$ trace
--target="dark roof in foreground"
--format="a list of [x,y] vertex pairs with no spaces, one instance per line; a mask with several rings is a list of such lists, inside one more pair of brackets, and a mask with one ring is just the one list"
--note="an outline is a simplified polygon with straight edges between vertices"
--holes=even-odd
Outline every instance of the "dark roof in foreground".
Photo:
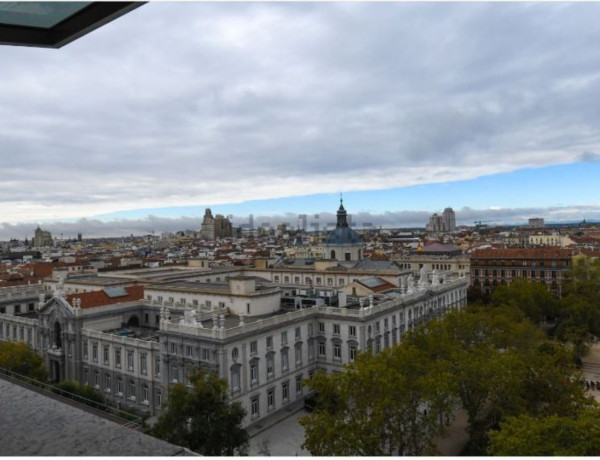
[[164,456],[185,455],[186,451],[182,447],[176,446],[58,401],[0,378],[0,424],[2,431],[0,438],[0,455],[5,456]]

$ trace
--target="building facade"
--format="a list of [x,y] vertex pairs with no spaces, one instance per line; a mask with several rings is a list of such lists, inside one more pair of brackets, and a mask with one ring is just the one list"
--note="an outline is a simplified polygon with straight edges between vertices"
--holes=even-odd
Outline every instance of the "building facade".
[[402,285],[371,296],[351,299],[342,307],[327,306],[324,301],[311,305],[282,307],[283,288],[253,276],[232,274],[220,283],[203,283],[189,279],[152,284],[140,295],[140,286],[116,287],[66,296],[62,283],[57,286],[49,299],[42,293],[36,303],[36,312],[25,317],[7,313],[0,314],[0,340],[21,341],[29,344],[43,357],[54,381],[74,379],[94,386],[121,408],[131,407],[156,414],[163,409],[169,385],[179,382],[189,384],[190,373],[197,368],[209,369],[228,381],[231,399],[241,403],[247,410],[246,426],[260,421],[304,396],[303,380],[312,377],[317,370],[340,371],[361,352],[376,353],[401,341],[403,334],[424,322],[466,305],[467,276],[443,277],[422,270],[418,279],[411,274]]
[[53,242],[51,234],[49,231],[44,231],[38,226],[34,233],[34,246],[39,247],[52,246]]
[[201,227],[201,238],[208,240],[214,240],[220,238],[232,237],[233,234],[232,225],[229,219],[219,214],[213,217],[212,213],[210,208],[206,208],[203,220]]
[[531,282],[538,282],[546,286],[555,296],[560,297],[562,284],[567,278],[567,273],[571,266],[572,253],[568,250],[559,248],[507,248],[505,249],[486,249],[478,250],[472,253],[470,262],[471,274],[471,285],[480,289],[483,294],[490,294],[495,286],[509,284],[513,280],[518,278],[525,279]]

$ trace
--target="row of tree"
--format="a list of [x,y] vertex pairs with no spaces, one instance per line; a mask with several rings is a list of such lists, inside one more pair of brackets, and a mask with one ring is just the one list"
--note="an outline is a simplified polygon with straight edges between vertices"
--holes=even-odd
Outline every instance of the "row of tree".
[[[306,434],[304,447],[315,455],[420,455],[434,452],[433,439],[442,434],[459,409],[467,413],[469,441],[463,453],[474,455],[494,454],[503,455],[589,455],[600,444],[594,437],[598,430],[588,430],[592,420],[600,416],[600,412],[586,395],[573,356],[572,340],[580,353],[591,336],[600,332],[594,321],[598,316],[599,286],[595,264],[588,264],[586,269],[572,275],[563,299],[557,301],[541,284],[517,283],[497,289],[488,305],[474,305],[431,322],[405,335],[402,343],[375,356],[365,352],[342,373],[320,373],[308,384],[317,394],[316,410],[301,419]],[[553,328],[540,327],[548,317],[553,319]],[[552,433],[556,434],[555,442],[543,442]],[[570,443],[561,439],[575,435]],[[528,442],[530,435],[536,442]]]

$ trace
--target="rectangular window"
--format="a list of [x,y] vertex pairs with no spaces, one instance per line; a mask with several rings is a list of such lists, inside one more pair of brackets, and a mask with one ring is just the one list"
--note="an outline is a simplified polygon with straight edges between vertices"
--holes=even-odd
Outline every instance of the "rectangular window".
[[296,328],[295,329],[295,339],[297,340],[301,339],[301,329],[302,328],[298,327]]
[[296,366],[301,366],[302,364],[302,350],[301,345],[299,342],[295,348],[295,362]]
[[108,346],[104,346],[103,349],[103,361],[104,365],[109,365],[109,348]]
[[333,348],[334,354],[334,359],[339,360],[341,360],[341,346],[339,345],[334,345],[334,350]]
[[29,312],[33,312],[35,308],[34,303],[29,303],[28,306],[28,310]]
[[267,398],[268,408],[269,410],[273,410],[275,406],[275,393],[274,389],[269,389],[267,393]]
[[136,398],[136,389],[135,382],[131,381],[129,385],[129,395],[130,399],[135,400]]
[[289,363],[288,352],[289,351],[285,350],[281,352],[282,371],[287,371],[289,367]]
[[308,357],[309,361],[313,360],[314,358],[314,342],[308,342]]
[[250,371],[251,383],[254,384],[258,383],[258,364],[256,363],[252,363],[250,367]]
[[266,338],[266,348],[268,349],[272,349],[273,347],[273,340],[272,336],[270,336]]
[[88,359],[88,344],[89,343],[85,342],[83,344],[83,359],[86,360]]
[[100,378],[99,373],[97,370],[94,374],[94,386],[97,388],[99,388],[100,384],[99,382]]
[[109,375],[106,375],[105,378],[105,390],[108,392],[112,391],[111,390],[111,379]]
[[123,393],[123,380],[120,378],[118,378],[117,385],[117,391],[118,395],[122,395]]
[[116,348],[115,351],[115,367],[120,368],[121,368],[121,348]]
[[211,301],[207,300],[206,302],[205,300],[206,307],[209,308],[211,307]]
[[284,402],[288,400],[289,398],[289,381],[287,381],[282,383],[282,399]]
[[268,377],[273,376],[274,372],[274,360],[272,355],[268,356],[266,361],[267,365],[267,375]]
[[128,370],[130,371],[134,371],[134,355],[133,351],[128,351],[127,354],[127,360]]
[[251,342],[250,343],[250,353],[252,354],[256,354],[257,352],[257,341],[253,341]]
[[93,344],[92,349],[92,358],[94,362],[97,362],[98,360],[98,346],[97,344]]
[[205,361],[210,361],[210,350],[206,348],[203,348],[202,351],[202,359]]
[[296,376],[295,381],[296,390],[296,394],[298,395],[302,393],[302,374]]
[[160,356],[156,356],[158,357],[155,357],[155,374],[156,376],[160,376]]
[[319,322],[319,331],[320,333],[324,333],[325,331],[325,323],[323,322]]
[[287,331],[283,331],[281,334],[281,344],[283,345],[287,344]]
[[162,405],[162,392],[159,390],[157,393],[157,400],[156,398],[157,403],[157,407],[161,407]]
[[352,346],[349,349],[350,361],[354,361],[356,357],[356,347]]
[[14,306],[14,314],[20,314],[21,312],[21,308],[20,304],[18,304]]
[[239,391],[240,389],[240,377],[239,368],[237,367],[231,371],[231,387],[233,391]]
[[319,342],[319,356],[324,357],[325,357],[326,353],[326,343],[324,342]]
[[186,355],[187,357],[191,357],[193,353],[193,349],[191,345],[186,345]]
[[340,325],[338,324],[334,324],[333,327],[333,334],[336,335],[340,335]]
[[199,303],[198,299],[194,299],[192,302],[193,306],[198,306],[199,304]]
[[141,354],[140,359],[140,372],[145,375],[147,374],[147,355],[145,354]]
[[142,390],[142,402],[147,403],[148,403],[149,391],[147,385],[143,385]]
[[259,416],[260,415],[259,410],[259,398],[260,397],[256,396],[251,399],[251,417],[255,418]]

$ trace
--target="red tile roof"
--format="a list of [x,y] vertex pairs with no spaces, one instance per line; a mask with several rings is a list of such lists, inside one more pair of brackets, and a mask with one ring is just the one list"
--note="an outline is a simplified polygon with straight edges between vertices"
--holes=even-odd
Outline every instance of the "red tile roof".
[[128,294],[124,296],[116,297],[109,297],[104,290],[75,294],[71,294],[66,297],[67,302],[72,305],[73,298],[77,298],[81,299],[81,308],[89,308],[127,302],[144,299],[144,286],[129,286],[124,288]]
[[514,248],[492,249],[482,249],[476,250],[471,254],[471,259],[567,259],[571,258],[573,251],[556,247],[545,247],[543,248]]

